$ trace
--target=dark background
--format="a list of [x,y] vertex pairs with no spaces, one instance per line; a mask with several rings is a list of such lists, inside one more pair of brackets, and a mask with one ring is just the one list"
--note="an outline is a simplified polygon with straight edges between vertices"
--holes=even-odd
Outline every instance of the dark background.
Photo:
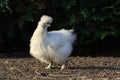
[[29,56],[29,44],[30,36],[31,38],[33,32],[37,26],[37,22],[38,22],[41,16],[45,14],[51,16],[54,20],[50,29],[49,27],[49,31],[54,30],[58,30],[63,28],[67,29],[71,29],[71,28],[75,29],[75,33],[77,34],[77,39],[74,45],[74,49],[72,55],[77,56],[120,56],[119,51],[120,53],[120,0],[23,0],[1,0],[0,3],[0,51],[0,55],[5,56],[22,56],[24,57]]

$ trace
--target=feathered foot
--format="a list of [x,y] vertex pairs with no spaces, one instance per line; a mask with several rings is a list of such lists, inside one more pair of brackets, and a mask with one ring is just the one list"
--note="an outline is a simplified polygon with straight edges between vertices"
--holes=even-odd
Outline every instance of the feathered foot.
[[46,67],[44,68],[47,69],[51,69],[51,67],[52,63],[48,63],[50,64]]
[[62,65],[60,70],[64,70],[66,66],[67,65],[63,64]]

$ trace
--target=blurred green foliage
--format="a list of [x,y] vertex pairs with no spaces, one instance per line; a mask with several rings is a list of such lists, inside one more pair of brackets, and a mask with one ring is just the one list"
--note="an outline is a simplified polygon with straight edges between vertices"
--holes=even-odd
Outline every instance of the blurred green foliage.
[[77,43],[78,44],[84,44],[82,45],[88,44],[98,39],[103,39],[107,36],[109,35],[114,36],[119,36],[120,34],[120,0],[23,0],[0,0],[0,43],[0,47],[1,47],[6,44],[7,45],[17,46],[20,45],[27,45],[29,44],[29,40],[33,32],[37,25],[37,23],[42,15],[47,14],[45,15],[49,15],[53,17],[54,21],[50,30],[65,28],[67,29],[74,28],[78,36]]

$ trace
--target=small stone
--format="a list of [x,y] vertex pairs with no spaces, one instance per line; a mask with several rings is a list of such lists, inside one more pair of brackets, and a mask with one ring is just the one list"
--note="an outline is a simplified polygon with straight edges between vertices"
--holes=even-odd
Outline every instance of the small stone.
[[49,74],[45,73],[41,73],[41,76],[47,76]]

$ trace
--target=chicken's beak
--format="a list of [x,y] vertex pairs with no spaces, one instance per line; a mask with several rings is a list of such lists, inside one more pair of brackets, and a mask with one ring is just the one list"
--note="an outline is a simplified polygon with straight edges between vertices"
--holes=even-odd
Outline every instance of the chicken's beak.
[[52,25],[48,24],[48,28],[49,27]]

